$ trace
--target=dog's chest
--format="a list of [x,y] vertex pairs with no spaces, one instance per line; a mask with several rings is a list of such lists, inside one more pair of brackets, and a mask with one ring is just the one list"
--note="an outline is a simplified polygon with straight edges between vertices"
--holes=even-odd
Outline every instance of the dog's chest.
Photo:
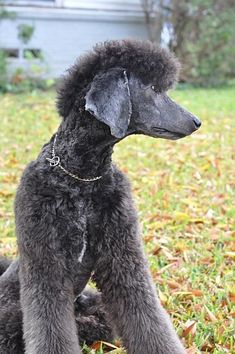
[[74,260],[78,264],[83,264],[87,257],[94,259],[99,251],[99,248],[105,236],[104,235],[105,225],[110,224],[112,218],[112,214],[116,214],[118,210],[117,204],[120,205],[121,196],[113,191],[112,189],[107,187],[99,188],[84,189],[77,191],[72,190],[64,204],[67,204],[66,210],[64,211],[67,225],[69,225],[68,239],[64,238],[64,244],[65,248],[69,244],[67,253],[67,257]]
[[[68,256],[73,259],[77,259],[78,263],[82,263],[83,258],[86,252],[88,240],[88,218],[90,213],[90,209],[89,205],[82,200],[78,200],[74,201],[71,200],[71,207],[67,210],[65,220],[66,225],[65,226],[67,230],[66,235],[63,239],[65,248],[67,248]],[[65,246],[68,245],[68,248]]]
[[[66,248],[66,260],[67,266],[73,276],[76,285],[76,279],[84,279],[84,284],[90,276],[93,266],[95,259],[93,251],[93,243],[91,239],[91,235],[89,233],[89,221],[91,217],[92,213],[91,201],[81,198],[76,198],[76,200],[71,200],[71,204],[73,207],[67,210],[66,221],[69,226],[69,232],[67,232],[67,237],[63,237],[62,243],[62,248]],[[81,291],[78,288],[77,291]]]
[[70,231],[68,236],[70,245],[69,256],[74,259],[79,263],[77,264],[82,264],[88,254],[93,258],[96,251],[97,242],[101,235],[103,227],[102,212],[101,214],[102,206],[100,203],[94,203],[94,198],[78,198],[72,202],[73,208],[68,212],[67,219],[70,224]]

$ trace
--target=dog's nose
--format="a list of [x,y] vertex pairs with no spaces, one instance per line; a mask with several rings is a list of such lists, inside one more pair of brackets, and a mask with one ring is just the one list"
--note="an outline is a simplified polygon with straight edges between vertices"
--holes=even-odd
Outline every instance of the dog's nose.
[[195,118],[194,116],[193,121],[197,129],[200,128],[201,124],[202,124],[200,120],[196,117]]

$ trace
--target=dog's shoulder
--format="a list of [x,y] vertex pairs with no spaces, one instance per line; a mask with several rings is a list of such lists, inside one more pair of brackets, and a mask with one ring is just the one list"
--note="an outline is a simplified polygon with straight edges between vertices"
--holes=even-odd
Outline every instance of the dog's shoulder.
[[120,211],[124,208],[125,210],[134,208],[133,204],[131,186],[130,182],[127,176],[116,166],[112,164],[112,170],[111,177],[106,180],[104,179],[103,183],[96,193],[94,193],[92,197],[93,199],[93,203],[99,206],[101,212],[108,212],[108,214],[113,213],[111,212],[117,213],[120,209]]

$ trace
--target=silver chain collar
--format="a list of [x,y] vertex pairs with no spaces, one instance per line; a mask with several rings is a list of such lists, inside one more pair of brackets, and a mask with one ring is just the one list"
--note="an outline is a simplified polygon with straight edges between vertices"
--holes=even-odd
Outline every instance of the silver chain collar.
[[92,178],[82,178],[70,172],[63,167],[60,162],[60,158],[59,156],[55,154],[55,147],[57,136],[57,134],[55,134],[55,136],[52,147],[52,152],[51,150],[52,157],[50,158],[46,158],[47,161],[49,161],[51,167],[55,167],[57,166],[65,173],[71,177],[79,181],[88,182],[93,182],[98,180],[102,178],[104,176],[99,176]]

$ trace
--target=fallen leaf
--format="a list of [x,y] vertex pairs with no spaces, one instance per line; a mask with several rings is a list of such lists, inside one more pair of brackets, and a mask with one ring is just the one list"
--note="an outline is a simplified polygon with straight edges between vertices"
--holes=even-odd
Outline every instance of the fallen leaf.
[[235,293],[231,292],[229,292],[229,297],[230,301],[235,303]]
[[205,309],[207,314],[208,319],[212,322],[217,322],[218,321],[214,314],[206,307],[208,306],[204,306]]
[[193,295],[197,297],[199,297],[203,296],[203,294],[201,290],[197,289],[193,289],[189,291],[193,294],[191,295]]
[[100,350],[101,348],[102,342],[98,341],[100,342],[96,342],[91,345],[90,346],[91,349]]
[[152,254],[156,256],[157,255],[160,253],[161,249],[161,247],[157,246],[152,252]]
[[164,305],[167,301],[167,297],[164,295],[160,289],[158,289],[158,295],[162,304]]
[[114,349],[119,349],[119,347],[113,344],[108,342],[102,341],[102,345],[103,343],[106,347]]
[[208,343],[205,343],[201,348],[202,351],[209,352],[213,352],[215,348],[214,347],[214,346]]
[[197,323],[194,321],[187,321],[186,324],[186,326],[184,330],[183,331],[182,337],[186,337],[190,335],[194,337],[196,333],[196,331]]
[[175,266],[175,264],[178,262],[173,262],[175,263],[171,263],[165,266],[160,269],[159,269],[157,273],[160,274],[164,272],[165,270]]
[[234,258],[235,258],[235,252],[230,251],[232,252],[229,251],[224,253],[225,257]]
[[168,286],[172,289],[177,289],[181,287],[181,284],[178,283],[174,281],[167,281]]
[[13,192],[6,191],[2,190],[0,190],[0,196],[7,197],[11,197],[13,194]]
[[197,352],[197,348],[194,346],[191,347],[187,349],[186,348],[186,353],[189,354],[196,354]]

